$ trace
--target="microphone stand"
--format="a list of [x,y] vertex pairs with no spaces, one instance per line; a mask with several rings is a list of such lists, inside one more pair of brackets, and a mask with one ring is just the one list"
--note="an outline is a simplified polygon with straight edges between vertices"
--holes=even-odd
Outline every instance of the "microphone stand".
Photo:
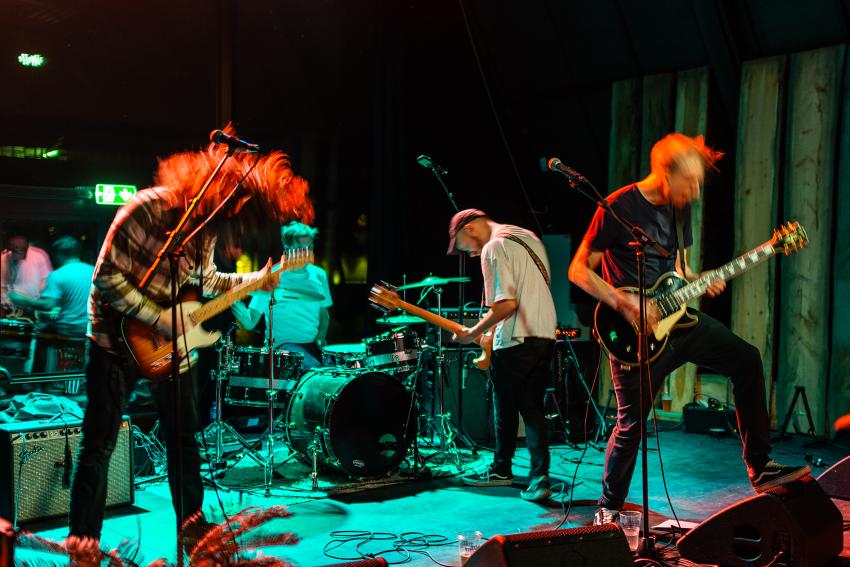
[[163,258],[167,255],[169,262],[171,307],[171,380],[174,386],[173,393],[173,425],[171,433],[173,448],[175,478],[174,481],[176,502],[174,503],[178,517],[177,536],[177,567],[183,567],[183,527],[185,512],[183,498],[183,460],[179,445],[181,435],[182,423],[181,409],[182,387],[179,377],[180,366],[178,326],[178,293],[177,280],[179,259],[183,255],[188,238],[184,240],[183,234],[190,217],[225,163],[234,153],[235,147],[228,147],[228,151],[221,159],[200,190],[190,203],[175,227],[169,233],[168,238],[158,253],[152,265],[139,283],[139,289],[146,287]]
[[[464,343],[457,343],[457,371],[458,381],[457,394],[458,407],[457,411],[458,419],[458,438],[466,445],[471,448],[473,456],[477,454],[477,444],[464,433],[463,420],[463,392],[465,385],[463,380],[464,372]],[[425,162],[418,162],[424,167],[428,168],[436,178],[443,189],[450,204],[456,214],[460,210],[454,197],[443,177],[447,172],[429,160]],[[458,254],[458,276],[460,280],[458,287],[458,311],[457,320],[460,325],[464,326],[465,302],[465,297],[463,279],[465,275],[465,259],[463,254]]]
[[[607,201],[589,180],[579,174],[572,175],[560,169],[558,171],[566,177],[570,186],[584,196],[593,201],[613,219],[630,231],[634,238],[628,245],[634,249],[637,267],[639,298],[638,351],[640,394],[640,420],[642,479],[642,533],[637,553],[640,558],[656,558],[660,556],[655,548],[655,539],[649,535],[649,509],[647,460],[648,450],[647,419],[648,409],[652,403],[651,387],[649,371],[648,346],[646,330],[646,308],[645,251],[646,247],[652,247],[665,259],[671,255],[641,228],[613,211]],[[593,191],[592,196],[581,187],[580,183],[585,184]]]

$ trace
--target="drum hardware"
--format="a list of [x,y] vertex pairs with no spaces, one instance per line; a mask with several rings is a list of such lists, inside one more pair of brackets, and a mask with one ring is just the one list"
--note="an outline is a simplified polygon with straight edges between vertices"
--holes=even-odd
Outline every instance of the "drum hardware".
[[452,283],[463,283],[471,281],[469,277],[454,277],[446,278],[430,275],[429,276],[418,282],[402,285],[396,289],[400,291],[416,288],[431,287],[443,286]]
[[244,448],[245,452],[240,455],[236,462],[244,456],[247,456],[263,467],[263,457],[255,451],[250,443],[229,424],[222,420],[222,385],[229,377],[228,371],[231,367],[231,355],[233,347],[229,331],[225,336],[224,341],[217,346],[219,361],[219,371],[212,370],[210,375],[215,384],[215,419],[199,435],[201,442],[206,444],[206,439],[213,435],[214,441],[214,449],[209,463],[211,471],[220,471],[216,473],[212,472],[212,476],[221,476],[227,469],[227,461],[224,449],[224,438],[225,434],[233,439]]
[[[429,456],[431,458],[438,454],[449,455],[453,458],[458,472],[463,472],[462,460],[455,441],[457,432],[451,421],[451,414],[444,411],[444,384],[443,379],[448,373],[444,373],[444,365],[446,361],[441,333],[437,332],[436,357],[436,371],[432,387],[431,414],[426,423],[426,432],[430,432],[432,445],[435,433],[439,442],[439,451]],[[430,290],[436,294],[438,315],[442,316],[442,288],[434,285]],[[451,281],[457,281],[461,278],[455,278]],[[439,406],[439,412],[437,412],[437,402]]]
[[388,333],[364,340],[366,352],[365,363],[366,368],[393,373],[408,372],[417,366],[417,362],[420,356],[421,342],[415,332],[408,330],[404,330],[396,332]]

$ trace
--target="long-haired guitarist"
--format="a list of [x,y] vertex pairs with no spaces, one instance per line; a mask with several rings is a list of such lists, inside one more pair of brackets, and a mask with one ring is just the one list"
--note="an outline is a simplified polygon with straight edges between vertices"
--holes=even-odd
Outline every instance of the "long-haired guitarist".
[[[704,313],[689,310],[688,325],[673,331],[664,349],[649,366],[653,400],[667,375],[687,362],[710,368],[732,379],[739,430],[744,446],[743,454],[752,486],[759,492],[800,478],[810,473],[810,468],[784,466],[770,458],[769,420],[766,406],[763,367],[759,350]],[[686,259],[687,248],[692,242],[690,204],[700,197],[706,169],[712,167],[722,154],[708,147],[701,136],[693,137],[672,133],[659,140],[651,150],[651,172],[645,179],[617,190],[606,199],[617,214],[641,227],[670,253],[667,260],[649,247],[646,252],[646,280],[648,289],[664,274],[677,271],[691,282],[699,276],[689,269]],[[635,253],[629,243],[633,238],[630,232],[598,208],[569,269],[569,279],[633,324],[638,320],[638,295],[617,288],[637,286]],[[625,502],[635,465],[640,439],[640,419],[646,420],[647,415],[640,416],[639,368],[621,364],[611,355],[612,373],[618,408],[617,424],[608,443],[601,496],[594,519],[595,525],[615,521]],[[662,316],[655,306],[647,301],[649,325],[654,326]],[[707,294],[712,297],[722,292],[726,285],[721,279],[709,284]],[[602,278],[595,272],[602,265]]]
[[[158,186],[141,191],[118,211],[103,243],[95,270],[90,300],[90,352],[86,373],[88,402],[83,423],[83,433],[71,488],[70,533],[74,536],[99,539],[103,520],[109,459],[116,443],[123,407],[139,373],[121,334],[123,318],[131,318],[150,326],[150,333],[171,339],[170,276],[168,261],[160,262],[147,286],[139,285],[168,236],[165,232],[174,226],[227,149],[211,144],[206,151],[175,154],[160,161],[155,180]],[[204,295],[217,295],[264,274],[227,274],[218,272],[212,258],[218,231],[227,223],[238,235],[264,222],[278,223],[289,218],[313,219],[306,181],[293,173],[287,156],[277,151],[259,159],[249,154],[237,153],[227,160],[187,224],[187,234],[209,215],[247,172],[242,187],[207,227],[189,242],[179,263],[178,285],[202,283]],[[203,495],[199,453],[195,438],[199,421],[193,377],[181,374],[181,437],[173,440],[173,382],[167,381],[154,382],[153,389],[161,426],[167,442],[168,472],[173,496],[176,492],[172,462],[176,451],[181,451],[184,518],[177,517],[178,525],[201,510]],[[188,545],[209,527],[203,520],[193,523],[183,537]],[[188,316],[181,318],[179,329],[184,336],[193,327]],[[274,286],[274,278],[268,278],[268,286]]]
[[531,231],[515,226],[496,223],[481,210],[469,209],[456,213],[450,222],[449,231],[450,240],[449,253],[465,252],[472,256],[480,256],[484,281],[485,303],[491,309],[472,329],[464,327],[455,333],[454,339],[467,344],[489,330],[493,329],[493,348],[490,377],[493,385],[496,444],[493,463],[482,473],[462,478],[465,483],[474,486],[507,486],[513,483],[512,463],[517,443],[518,415],[522,415],[526,428],[526,443],[531,459],[528,488],[521,493],[522,499],[536,501],[546,499],[552,493],[548,473],[550,460],[543,403],[555,342],[556,314],[550,287],[550,269],[546,251],[542,243]]

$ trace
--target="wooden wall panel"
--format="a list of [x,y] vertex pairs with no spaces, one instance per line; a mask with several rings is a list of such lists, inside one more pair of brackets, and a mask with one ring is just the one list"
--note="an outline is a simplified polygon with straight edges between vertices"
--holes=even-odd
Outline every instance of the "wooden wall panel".
[[782,274],[779,365],[777,388],[777,409],[783,416],[797,386],[805,386],[817,432],[823,435],[827,421],[825,402],[828,378],[830,307],[829,297],[832,285],[832,212],[839,103],[839,89],[845,47],[839,46],[791,55],[789,77],[787,131],[787,165],[784,198],[784,216],[798,220],[807,229],[812,247],[784,260],[780,269]]
[[837,417],[850,412],[850,70],[845,64],[845,73],[841,90],[842,104],[843,108],[840,141],[839,177],[836,186],[835,208],[836,214],[833,235],[834,248],[833,271],[832,342],[830,352],[830,379],[827,393],[828,401],[829,423],[833,424]]
[[641,142],[641,80],[632,79],[615,82],[612,86],[611,111],[611,127],[609,141],[609,152],[608,185],[609,192],[635,181],[638,177]]
[[[778,209],[780,185],[780,152],[783,129],[783,88],[786,70],[786,58],[782,56],[743,63],[742,70],[737,138],[734,210],[734,253],[738,254],[767,239],[771,229],[778,221]],[[775,354],[774,330],[776,317],[775,308],[775,282],[776,262],[770,260],[732,281],[732,330],[760,350],[765,368],[767,400],[772,398],[772,384],[775,378],[773,365]]]
[[[707,116],[709,85],[709,75],[707,67],[677,73],[676,80],[675,115],[674,130],[690,136],[705,134],[707,126]],[[678,412],[682,411],[682,406],[693,401],[696,378],[696,366],[688,363],[672,373],[668,379],[665,395],[670,400],[669,409]],[[703,232],[703,203],[701,198],[693,203],[691,209],[691,218],[693,233],[693,243],[688,252],[689,265],[696,273],[702,270]],[[699,303],[692,304],[698,308]]]
[[639,165],[639,177],[631,180],[635,181],[648,175],[650,168],[650,152],[652,145],[665,135],[671,132],[674,125],[674,102],[675,80],[674,74],[667,74],[649,75],[643,78],[641,128],[641,149]]

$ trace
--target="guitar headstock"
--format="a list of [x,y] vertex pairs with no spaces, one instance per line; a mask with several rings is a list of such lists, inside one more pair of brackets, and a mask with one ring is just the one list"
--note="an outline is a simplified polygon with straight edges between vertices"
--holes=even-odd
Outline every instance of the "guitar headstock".
[[314,251],[310,248],[298,248],[300,249],[289,250],[282,256],[278,269],[285,271],[298,269],[314,262]]
[[389,310],[394,310],[399,308],[401,300],[398,295],[394,287],[382,281],[380,284],[375,284],[371,287],[369,300],[378,307]]
[[787,256],[805,247],[809,244],[809,240],[805,230],[797,221],[789,221],[774,230],[770,243],[776,253],[782,252]]

